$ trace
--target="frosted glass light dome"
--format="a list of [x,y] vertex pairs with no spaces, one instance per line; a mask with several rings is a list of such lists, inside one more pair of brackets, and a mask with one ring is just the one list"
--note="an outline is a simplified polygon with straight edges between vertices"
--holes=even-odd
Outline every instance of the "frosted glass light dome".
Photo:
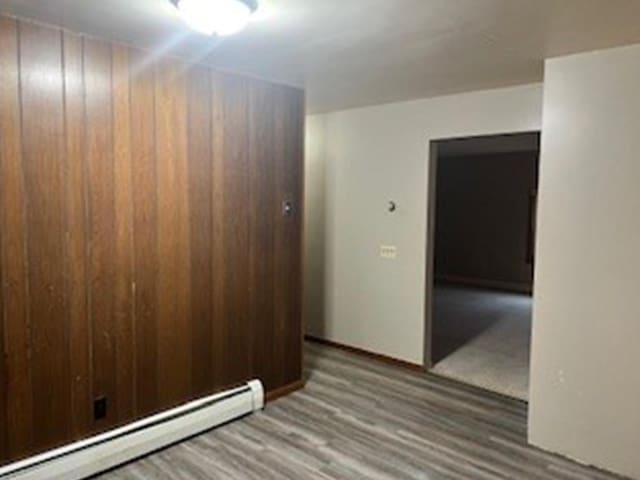
[[216,34],[222,36],[230,35],[238,32],[245,28],[249,22],[252,13],[256,10],[258,5],[256,0],[171,0],[176,7],[182,19],[194,30],[204,34],[211,35]]

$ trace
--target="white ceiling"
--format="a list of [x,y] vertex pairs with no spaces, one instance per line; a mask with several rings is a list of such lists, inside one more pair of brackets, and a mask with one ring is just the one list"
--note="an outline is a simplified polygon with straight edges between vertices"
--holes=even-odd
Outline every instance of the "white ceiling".
[[65,27],[71,30],[202,61],[222,69],[235,71],[307,88],[309,111],[317,112],[466,91],[542,81],[544,58],[619,45],[640,42],[640,0],[262,0],[265,12],[241,34],[220,40],[192,33],[184,27],[168,0],[0,0],[0,11]]

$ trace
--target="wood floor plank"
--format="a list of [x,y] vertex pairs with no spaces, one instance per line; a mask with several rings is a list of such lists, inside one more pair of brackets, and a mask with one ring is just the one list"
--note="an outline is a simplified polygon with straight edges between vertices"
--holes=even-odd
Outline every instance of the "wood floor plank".
[[533,448],[526,443],[527,404],[435,376],[413,373],[324,346],[307,344],[305,352],[306,389],[268,405],[264,411],[214,430],[105,475],[100,479],[135,478],[176,478],[194,480],[214,478],[323,480],[332,479],[425,480],[510,480],[514,479],[569,480],[584,479],[613,480],[621,478]]

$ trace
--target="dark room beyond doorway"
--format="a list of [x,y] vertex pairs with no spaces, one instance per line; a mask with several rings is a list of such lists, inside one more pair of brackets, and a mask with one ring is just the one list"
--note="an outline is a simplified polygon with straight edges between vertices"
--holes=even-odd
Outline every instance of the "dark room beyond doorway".
[[435,373],[523,400],[528,401],[529,349],[531,330],[531,315],[534,269],[535,215],[537,195],[539,149],[539,132],[439,141],[436,146],[434,241],[433,261],[431,362]]

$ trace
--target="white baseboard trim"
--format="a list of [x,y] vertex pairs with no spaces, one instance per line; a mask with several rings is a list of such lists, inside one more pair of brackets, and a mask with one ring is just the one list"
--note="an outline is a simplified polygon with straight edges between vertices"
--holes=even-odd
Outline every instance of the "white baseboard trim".
[[241,387],[191,402],[176,408],[141,420],[111,431],[0,468],[0,480],[80,480],[110,469],[147,454],[261,409],[264,407],[264,391],[260,381],[254,380]]

